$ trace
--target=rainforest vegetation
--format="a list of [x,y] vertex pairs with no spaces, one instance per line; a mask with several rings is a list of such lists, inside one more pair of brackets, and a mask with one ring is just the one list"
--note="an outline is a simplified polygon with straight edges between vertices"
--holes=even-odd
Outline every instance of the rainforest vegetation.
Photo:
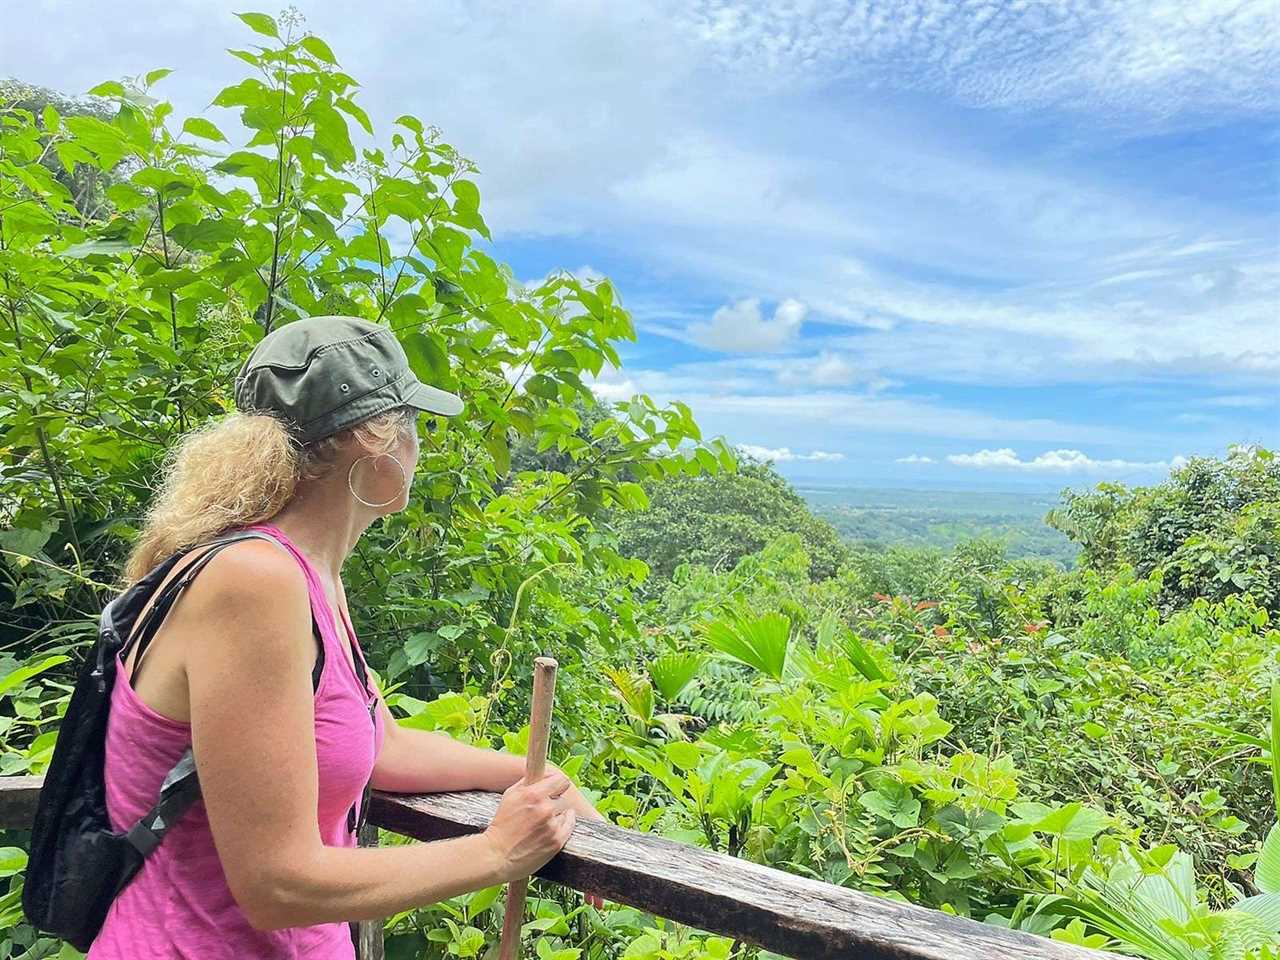
[[[49,760],[70,688],[171,445],[185,432],[228,411],[236,366],[264,333],[312,314],[349,313],[394,327],[420,377],[466,397],[467,413],[448,423],[423,420],[422,454],[409,507],[368,530],[343,575],[361,641],[400,722],[519,752],[525,744],[531,658],[549,652],[561,662],[552,756],[613,821],[823,880],[1031,932],[1162,960],[1275,957],[1280,920],[1280,463],[1269,450],[1242,446],[1190,461],[1152,487],[1103,486],[1066,495],[1049,517],[1079,553],[1074,566],[1008,553],[997,540],[962,540],[949,549],[846,542],[771,467],[739,461],[724,441],[704,437],[684,404],[599,403],[589,385],[635,333],[614,286],[558,272],[528,287],[497,259],[482,210],[476,169],[428,122],[406,115],[375,131],[333,49],[293,18],[244,13],[243,79],[213,94],[210,116],[178,118],[163,98],[164,68],[72,100],[10,83],[0,97],[0,774],[40,773]],[[770,955],[617,905],[590,908],[573,893],[535,883],[526,935],[541,960],[764,957]],[[481,957],[494,946],[503,897],[497,887],[387,919],[389,958]],[[23,832],[0,839],[0,957],[78,956],[22,923]]]

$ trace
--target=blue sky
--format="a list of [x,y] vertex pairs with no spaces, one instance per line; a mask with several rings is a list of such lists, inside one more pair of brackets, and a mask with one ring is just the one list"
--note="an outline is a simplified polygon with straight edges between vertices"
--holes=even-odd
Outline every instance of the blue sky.
[[[355,19],[348,4],[300,3],[310,27],[330,42],[376,121],[416,112],[475,161],[496,252],[529,280],[558,267],[610,276],[634,315],[640,337],[595,387],[607,399],[639,391],[690,403],[706,431],[773,457],[789,475],[833,483],[1041,482],[1053,485],[1155,480],[1180,456],[1223,453],[1230,442],[1280,442],[1280,10],[1271,0],[1064,0],[1012,3],[960,0],[735,2],[363,2]],[[0,72],[72,92],[160,65],[178,68],[163,87],[182,114],[199,112],[239,65],[222,51],[248,41],[230,6],[204,0],[116,0],[111,17],[85,16],[83,5],[39,1],[8,10],[0,42]]]

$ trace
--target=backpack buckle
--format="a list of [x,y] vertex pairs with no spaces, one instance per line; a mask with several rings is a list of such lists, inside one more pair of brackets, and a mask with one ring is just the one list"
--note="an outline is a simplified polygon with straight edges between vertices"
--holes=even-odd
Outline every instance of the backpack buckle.
[[145,858],[149,856],[161,842],[162,836],[156,834],[140,819],[125,835],[125,839]]

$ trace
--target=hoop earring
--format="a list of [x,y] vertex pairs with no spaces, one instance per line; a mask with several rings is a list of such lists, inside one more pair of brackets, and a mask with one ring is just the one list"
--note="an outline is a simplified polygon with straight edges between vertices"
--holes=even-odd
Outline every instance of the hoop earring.
[[378,508],[386,506],[398,500],[402,490],[398,490],[392,498],[384,502],[376,503],[365,500],[355,490],[353,484],[353,475],[355,467],[361,462],[368,459],[374,459],[378,456],[387,456],[396,463],[401,472],[403,480],[407,486],[408,475],[400,461],[391,453],[375,455],[367,455],[357,459],[352,463],[348,473],[348,487],[353,497],[363,505],[373,508]]

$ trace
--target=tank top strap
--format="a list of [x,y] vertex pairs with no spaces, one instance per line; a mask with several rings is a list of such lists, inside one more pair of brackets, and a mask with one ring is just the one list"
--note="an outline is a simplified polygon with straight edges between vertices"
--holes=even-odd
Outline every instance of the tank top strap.
[[322,637],[326,644],[326,655],[332,646],[338,640],[335,617],[313,566],[282,530],[270,523],[263,522],[245,526],[243,530],[258,530],[270,535],[285,547],[302,569],[307,583],[309,598],[318,623]]
[[[327,660],[337,659],[334,664],[346,677],[348,683],[358,689],[361,685],[357,672],[364,672],[352,665],[352,659],[359,656],[363,667],[363,653],[356,648],[353,634],[349,645],[341,638],[349,633],[345,625],[340,627],[338,616],[329,601],[316,570],[306,557],[280,528],[268,522],[261,522],[241,528],[248,530],[260,530],[279,540],[294,557],[303,570],[307,583],[312,610],[319,626]],[[346,645],[351,647],[350,654],[345,649]],[[368,695],[362,690],[362,695]]]

